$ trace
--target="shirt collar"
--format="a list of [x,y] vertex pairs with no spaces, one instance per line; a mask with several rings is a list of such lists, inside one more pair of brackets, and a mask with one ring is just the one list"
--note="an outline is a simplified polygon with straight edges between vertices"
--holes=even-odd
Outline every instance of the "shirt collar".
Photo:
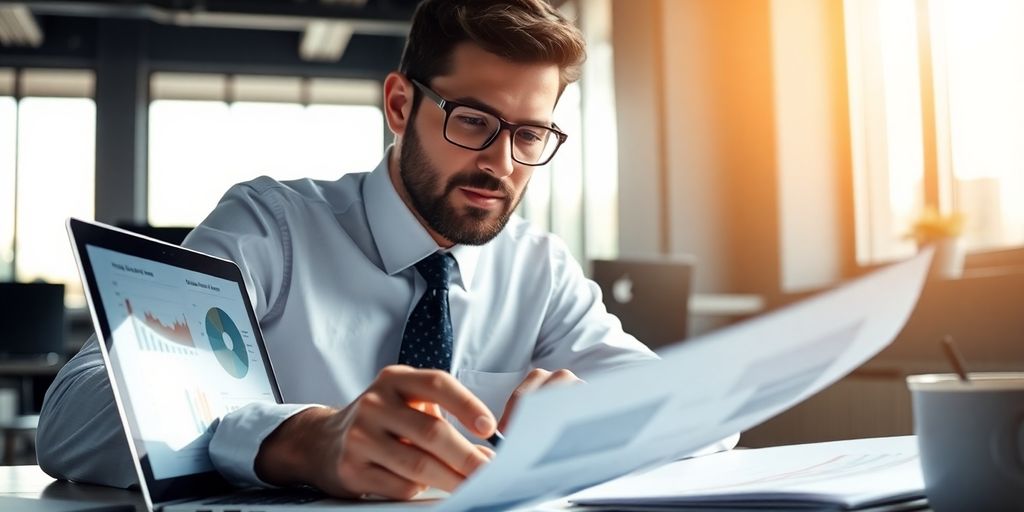
[[[439,249],[436,243],[398,194],[389,176],[388,161],[393,147],[389,147],[381,163],[370,173],[365,182],[363,194],[368,224],[386,273],[390,275],[394,275],[414,265]],[[481,246],[455,245],[449,251],[456,260],[458,272],[453,277],[453,282],[468,290],[473,280],[481,249]]]
[[456,260],[459,272],[453,278],[453,282],[461,285],[464,289],[468,291],[472,285],[475,273],[483,246],[463,245],[455,245],[449,251]]

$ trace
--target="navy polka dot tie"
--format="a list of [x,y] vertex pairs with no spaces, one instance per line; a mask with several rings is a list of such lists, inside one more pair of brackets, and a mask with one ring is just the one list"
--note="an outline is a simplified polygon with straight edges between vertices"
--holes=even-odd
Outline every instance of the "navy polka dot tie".
[[448,289],[451,272],[456,260],[449,254],[435,253],[415,264],[416,268],[426,281],[427,289],[411,313],[405,328],[398,363],[418,368],[441,369],[449,372],[452,358],[453,334],[449,310]]

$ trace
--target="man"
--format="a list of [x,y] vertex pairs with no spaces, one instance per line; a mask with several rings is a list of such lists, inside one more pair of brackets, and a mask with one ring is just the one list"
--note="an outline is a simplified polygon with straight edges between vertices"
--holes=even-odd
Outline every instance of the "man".
[[[184,245],[233,260],[241,267],[260,320],[286,405],[253,404],[221,418],[209,446],[212,461],[222,474],[240,484],[311,485],[337,496],[377,495],[407,499],[429,486],[452,490],[494,455],[481,441],[506,424],[518,396],[542,386],[573,381],[604,370],[654,360],[654,354],[632,337],[602,307],[600,295],[561,242],[512,216],[537,165],[547,163],[566,137],[550,119],[564,86],[576,79],[585,47],[579,31],[542,0],[509,0],[498,2],[427,0],[416,12],[400,69],[384,81],[385,115],[396,142],[376,170],[330,182],[301,181],[280,183],[265,177],[233,187]],[[38,437],[40,466],[54,477],[124,486],[136,479],[95,338],[59,374],[45,397]]]

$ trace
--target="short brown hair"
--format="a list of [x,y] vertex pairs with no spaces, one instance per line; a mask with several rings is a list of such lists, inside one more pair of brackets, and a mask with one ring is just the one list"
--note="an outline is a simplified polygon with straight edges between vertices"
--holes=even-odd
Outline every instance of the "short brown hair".
[[556,63],[560,70],[560,93],[566,86],[579,78],[581,64],[585,59],[585,42],[578,28],[544,0],[424,0],[414,13],[411,30],[400,62],[400,71],[408,77],[427,83],[436,76],[447,74],[450,70],[452,53],[459,43],[472,42],[488,52],[514,62],[525,63]]

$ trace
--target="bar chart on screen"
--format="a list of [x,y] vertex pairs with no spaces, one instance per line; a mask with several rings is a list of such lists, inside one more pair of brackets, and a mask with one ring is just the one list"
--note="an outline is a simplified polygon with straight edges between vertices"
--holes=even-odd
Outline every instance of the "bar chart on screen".
[[205,432],[216,417],[210,404],[208,396],[200,389],[185,390],[185,396],[197,433],[201,434]]
[[133,325],[140,350],[172,353],[184,355],[196,355],[195,344],[187,320],[183,313],[168,317],[159,316],[149,309],[137,310],[133,307],[131,299],[125,298],[124,305]]

